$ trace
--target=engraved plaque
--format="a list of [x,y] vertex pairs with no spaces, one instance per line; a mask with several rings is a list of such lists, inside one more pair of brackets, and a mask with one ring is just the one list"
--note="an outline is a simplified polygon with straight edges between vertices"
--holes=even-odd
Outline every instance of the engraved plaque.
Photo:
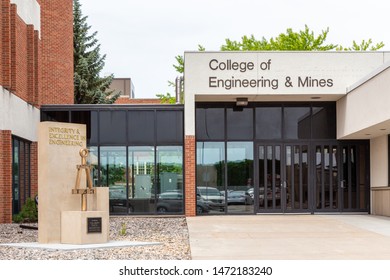
[[100,217],[90,217],[92,218],[87,218],[87,233],[102,233],[102,218]]

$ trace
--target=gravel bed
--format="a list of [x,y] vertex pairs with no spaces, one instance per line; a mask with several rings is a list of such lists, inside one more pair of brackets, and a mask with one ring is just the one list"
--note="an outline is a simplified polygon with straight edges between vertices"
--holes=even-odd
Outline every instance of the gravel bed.
[[[137,246],[132,247],[95,249],[88,249],[67,251],[26,248],[17,248],[5,246],[0,246],[0,260],[73,260],[77,259],[90,260],[191,260],[188,231],[185,218],[181,217],[160,217],[156,218],[132,217],[110,217],[110,240],[121,240],[151,242],[159,242],[163,244],[159,245]],[[10,243],[37,242],[38,230],[21,229],[18,224],[0,224],[0,243]],[[125,230],[122,230],[123,224],[125,225]],[[34,226],[38,226],[35,224],[28,224]]]

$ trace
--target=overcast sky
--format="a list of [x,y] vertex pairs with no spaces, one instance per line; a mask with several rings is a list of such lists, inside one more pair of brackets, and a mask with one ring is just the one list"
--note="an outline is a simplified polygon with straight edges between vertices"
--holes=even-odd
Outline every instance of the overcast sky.
[[105,68],[101,74],[113,73],[117,78],[131,78],[134,84],[136,98],[153,98],[158,93],[175,92],[168,85],[168,80],[174,80],[177,75],[172,65],[175,61],[174,57],[187,51],[196,50],[199,43],[210,51],[217,51],[227,38],[238,40],[244,35],[254,35],[257,39],[274,37],[290,28],[296,31],[304,29],[305,24],[317,34],[329,27],[330,31],[326,43],[342,44],[344,46],[351,46],[353,40],[359,41],[370,38],[375,42],[383,41],[385,45],[384,50],[390,50],[390,29],[389,2],[385,0],[327,0],[323,1],[309,0],[108,0],[80,0],[83,14],[88,16],[88,23],[93,31],[98,31],[97,37],[101,46],[102,53],[107,55]]

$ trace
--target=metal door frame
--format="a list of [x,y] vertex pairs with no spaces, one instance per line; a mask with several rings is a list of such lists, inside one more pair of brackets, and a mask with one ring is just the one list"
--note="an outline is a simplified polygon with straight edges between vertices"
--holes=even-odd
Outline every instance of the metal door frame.
[[[310,186],[311,162],[311,146],[309,141],[291,141],[287,142],[281,141],[276,142],[264,141],[256,141],[254,144],[254,165],[255,171],[254,176],[255,180],[254,185],[259,187],[254,188],[255,205],[254,209],[255,213],[308,213],[312,211],[310,204],[311,190]],[[287,202],[286,167],[287,169],[286,160],[286,153],[288,145],[289,147],[290,145],[292,153],[295,146],[307,146],[307,161],[308,167],[307,179],[308,185],[307,189],[308,209],[302,209],[302,180],[300,178],[300,209],[288,209]],[[267,158],[267,147],[271,147],[272,151],[272,169],[275,170],[277,169],[275,156],[276,152],[276,147],[280,147],[280,180],[278,181],[276,177],[276,174],[272,173],[271,183],[273,195],[272,196],[272,205],[268,208],[267,192],[265,187],[264,190],[264,208],[260,208],[259,204],[260,200],[260,185],[261,185],[259,167],[259,149],[262,145],[264,148],[265,161]],[[276,208],[277,202],[275,197],[276,191],[279,186],[281,194],[280,203],[280,208]],[[302,149],[300,149],[299,158],[299,165],[302,166]],[[268,166],[264,164],[264,174],[267,174]],[[263,185],[268,184],[267,178],[263,177]],[[290,168],[294,168],[292,164]]]

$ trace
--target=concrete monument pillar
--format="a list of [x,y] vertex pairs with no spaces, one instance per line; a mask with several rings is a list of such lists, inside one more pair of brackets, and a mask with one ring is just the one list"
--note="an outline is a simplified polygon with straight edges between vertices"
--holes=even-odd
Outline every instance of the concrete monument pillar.
[[[39,199],[38,208],[38,243],[60,243],[77,244],[100,243],[108,242],[109,231],[108,188],[94,188],[85,184],[90,180],[84,170],[83,163],[82,150],[86,148],[86,125],[78,124],[52,122],[43,122],[39,125],[38,148],[38,195]],[[83,197],[87,203],[82,204]]]

